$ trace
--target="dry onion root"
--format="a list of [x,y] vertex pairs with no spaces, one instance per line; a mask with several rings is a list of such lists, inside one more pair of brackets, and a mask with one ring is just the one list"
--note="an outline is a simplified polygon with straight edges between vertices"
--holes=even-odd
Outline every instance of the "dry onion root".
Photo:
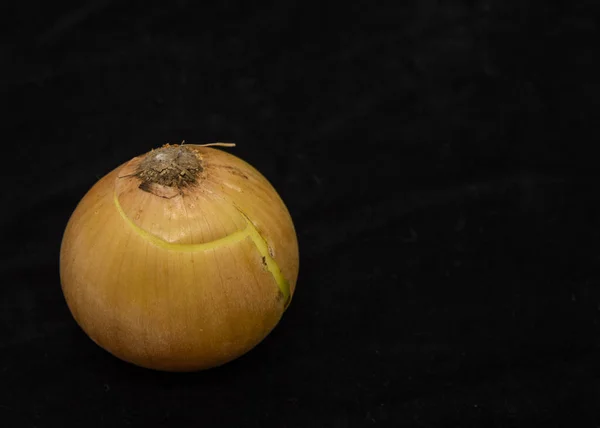
[[74,319],[94,342],[118,358],[142,367],[167,371],[195,371],[222,365],[246,353],[263,340],[279,322],[294,293],[299,269],[298,243],[292,219],[284,203],[267,179],[246,162],[219,149],[196,145],[166,145],[123,164],[99,180],[80,201],[66,227],[61,248],[60,271],[63,294]]

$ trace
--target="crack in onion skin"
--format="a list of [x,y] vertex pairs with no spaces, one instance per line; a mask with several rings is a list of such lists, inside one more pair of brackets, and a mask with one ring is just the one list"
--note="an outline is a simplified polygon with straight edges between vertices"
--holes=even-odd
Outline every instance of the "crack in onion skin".
[[237,157],[217,149],[190,145],[203,165],[196,184],[182,188],[178,196],[163,198],[139,189],[140,180],[131,174],[143,157],[135,158],[112,171],[97,182],[81,200],[67,224],[61,248],[60,270],[63,293],[75,320],[93,341],[120,359],[147,368],[170,371],[188,371],[206,369],[224,364],[244,354],[260,343],[277,325],[293,296],[299,269],[298,245],[293,223],[285,205],[271,184],[255,169]]
[[233,244],[248,238],[251,239],[262,257],[265,265],[268,270],[273,276],[283,296],[286,305],[288,304],[290,296],[289,283],[283,276],[279,267],[275,261],[270,255],[266,241],[260,234],[250,220],[242,213],[248,225],[243,229],[225,236],[214,241],[196,244],[180,244],[167,242],[139,227],[131,220],[123,210],[115,193],[114,200],[116,208],[127,224],[134,229],[136,233],[153,244],[161,248],[168,250],[188,252],[207,251],[225,245]]

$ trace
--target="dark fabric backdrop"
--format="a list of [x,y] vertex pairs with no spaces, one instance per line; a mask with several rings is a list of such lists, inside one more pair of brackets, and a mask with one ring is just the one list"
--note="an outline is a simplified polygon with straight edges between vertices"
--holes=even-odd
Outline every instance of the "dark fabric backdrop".
[[[600,421],[600,212],[597,165],[599,77],[597,1],[479,0],[319,3],[280,1],[259,7],[252,2],[132,1],[37,2],[5,1],[0,14],[0,92],[2,103],[2,242],[0,301],[0,422],[5,427],[332,427],[469,427],[596,426]],[[71,318],[60,290],[58,256],[62,232],[75,205],[96,180],[122,162],[161,145],[181,142],[235,141],[237,148],[228,150],[257,167],[276,186],[295,220],[301,251],[301,270],[295,299],[276,330],[252,352],[221,368],[199,373],[174,375],[144,370],[119,361],[92,343]]]

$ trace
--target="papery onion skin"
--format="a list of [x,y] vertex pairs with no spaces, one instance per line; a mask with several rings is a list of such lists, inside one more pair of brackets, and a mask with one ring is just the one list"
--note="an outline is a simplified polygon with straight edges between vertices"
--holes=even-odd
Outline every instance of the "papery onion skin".
[[[279,322],[295,291],[299,268],[298,242],[292,219],[284,203],[274,188],[260,172],[238,157],[211,147],[186,145],[164,147],[135,158],[113,170],[98,181],[81,200],[70,218],[64,233],[60,257],[60,274],[63,293],[74,319],[94,342],[118,358],[139,366],[162,371],[195,371],[219,366],[240,357],[261,342]],[[144,175],[144,159],[164,159],[164,153],[174,154],[173,149],[197,157],[199,169],[184,165],[181,174],[170,181],[152,182],[161,179],[155,169]]]

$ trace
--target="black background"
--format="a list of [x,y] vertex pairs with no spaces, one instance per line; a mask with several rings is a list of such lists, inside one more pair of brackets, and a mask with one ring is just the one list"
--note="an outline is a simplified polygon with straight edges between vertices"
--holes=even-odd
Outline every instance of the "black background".
[[[460,1],[348,2],[335,5],[279,1],[261,7],[251,2],[133,1],[94,0],[83,2],[3,2],[1,27],[2,171],[0,327],[0,419],[5,427],[144,427],[148,426],[301,427],[464,427],[597,426],[600,400],[600,213],[594,145],[598,145],[598,11],[594,1]],[[93,344],[75,324],[63,300],[58,275],[58,254],[62,232],[75,205],[97,179],[125,160],[161,145],[185,140],[189,143],[236,142],[237,148],[227,150],[257,166],[279,191],[295,220],[301,249],[301,270],[295,299],[276,330],[254,351],[221,368],[194,374],[161,374],[122,363]]]

